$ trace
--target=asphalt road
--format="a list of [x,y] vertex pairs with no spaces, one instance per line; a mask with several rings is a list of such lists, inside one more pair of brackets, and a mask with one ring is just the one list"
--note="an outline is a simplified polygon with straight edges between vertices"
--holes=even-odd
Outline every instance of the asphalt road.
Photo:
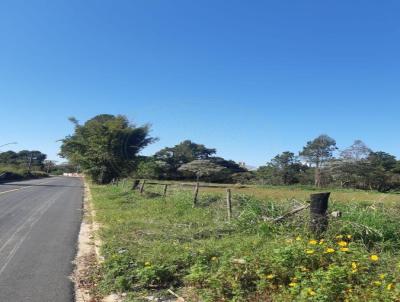
[[72,262],[76,252],[76,245],[82,214],[82,200],[83,192],[81,180],[77,178],[57,177],[44,179],[0,184],[0,302],[69,302],[74,301],[74,295],[73,284],[69,278],[73,269]]

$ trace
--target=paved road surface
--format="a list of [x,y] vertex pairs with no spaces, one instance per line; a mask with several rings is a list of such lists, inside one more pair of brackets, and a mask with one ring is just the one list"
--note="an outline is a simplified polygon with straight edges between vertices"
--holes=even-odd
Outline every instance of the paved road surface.
[[75,256],[76,244],[81,218],[82,195],[83,193],[81,180],[77,178],[54,177],[45,179],[0,184],[0,302],[73,302],[73,285],[69,278],[73,268],[71,262]]

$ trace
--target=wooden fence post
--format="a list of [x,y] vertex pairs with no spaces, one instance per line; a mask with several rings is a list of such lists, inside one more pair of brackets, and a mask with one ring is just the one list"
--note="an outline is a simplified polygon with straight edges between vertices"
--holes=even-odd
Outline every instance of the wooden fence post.
[[145,187],[146,180],[143,180],[143,181],[140,187],[140,194],[143,194],[144,190],[144,185]]
[[132,187],[132,190],[134,190],[138,188],[140,183],[140,180],[134,180]]
[[323,193],[310,194],[310,220],[311,218],[310,225],[310,229],[314,234],[319,235],[327,230],[328,224],[328,217],[327,213],[329,197],[330,197],[330,192]]
[[231,189],[228,188],[226,191],[227,193],[226,197],[228,218],[228,221],[230,221],[232,217],[232,213],[231,196]]
[[195,207],[197,203],[199,188],[199,182],[197,182],[195,186],[194,193],[193,203],[193,207]]
[[114,177],[111,181],[111,183],[114,187],[115,183],[115,179]]
[[163,194],[164,199],[165,198],[167,194],[168,184],[165,184],[164,187]]

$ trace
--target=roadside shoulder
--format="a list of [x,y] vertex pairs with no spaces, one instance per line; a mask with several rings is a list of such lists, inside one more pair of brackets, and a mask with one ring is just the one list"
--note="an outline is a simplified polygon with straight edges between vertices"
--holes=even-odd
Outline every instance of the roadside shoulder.
[[99,266],[104,260],[100,253],[100,250],[102,243],[98,235],[98,232],[101,226],[95,221],[96,213],[92,201],[92,197],[90,187],[86,179],[84,177],[84,188],[83,209],[84,213],[78,239],[78,249],[75,261],[75,269],[72,276],[75,286],[75,302],[121,302],[122,300],[118,295],[111,295],[104,298],[93,296],[93,290],[96,285],[93,276],[97,274]]

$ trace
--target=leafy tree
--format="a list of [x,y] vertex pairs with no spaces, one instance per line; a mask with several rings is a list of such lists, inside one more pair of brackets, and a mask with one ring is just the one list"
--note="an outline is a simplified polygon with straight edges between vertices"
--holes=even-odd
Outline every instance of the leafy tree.
[[239,173],[246,172],[249,171],[245,168],[239,165],[239,164],[232,160],[227,160],[223,158],[219,157],[209,157],[208,159],[214,163],[223,167],[227,169],[227,172],[232,174],[235,173]]
[[155,141],[155,139],[149,136],[149,125],[139,126],[131,124],[125,116],[117,115],[102,114],[98,115],[82,124],[81,126],[75,118],[69,119],[75,126],[74,134],[65,137],[62,141],[60,156],[67,158],[72,164],[79,165],[96,183],[107,183],[113,178],[127,175],[134,169],[138,153],[146,146]]
[[133,176],[137,178],[150,179],[158,179],[162,178],[165,164],[162,162],[158,161],[152,157],[142,157],[139,162],[134,172],[133,171]]
[[0,163],[7,164],[17,164],[18,162],[18,155],[16,152],[12,151],[8,151],[4,152],[1,152],[0,155]]
[[182,176],[177,169],[182,165],[191,162],[195,160],[201,160],[208,159],[212,155],[216,153],[215,149],[205,147],[204,145],[195,143],[189,140],[186,140],[178,144],[173,147],[168,147],[161,150],[154,155],[154,156],[157,161],[161,161],[165,163],[164,171],[167,178],[176,179]]
[[385,171],[390,171],[396,168],[397,164],[397,162],[396,157],[392,155],[385,152],[380,151],[378,152],[371,152],[368,157],[367,160],[375,167],[383,169]]
[[217,164],[216,164],[210,160],[206,160],[204,159],[202,160],[195,160],[191,162],[182,165],[178,170],[184,173],[193,174],[196,176],[196,180],[199,181],[200,178],[207,176],[207,177],[214,176],[220,173],[225,172],[226,168]]
[[17,152],[12,151],[8,151],[0,153],[0,163],[13,165],[17,165],[23,167],[33,166],[40,169],[43,168],[44,162],[47,156],[47,155],[39,151],[35,150],[24,150]]
[[284,185],[289,185],[299,183],[301,174],[305,172],[308,167],[302,164],[294,154],[293,152],[286,151],[276,156],[265,166],[258,168],[258,174],[262,179],[267,180],[267,182],[271,184]]
[[320,188],[321,184],[321,167],[327,162],[333,158],[333,152],[337,149],[336,145],[336,141],[332,138],[326,135],[321,135],[311,141],[309,141],[300,153],[300,156],[304,158],[310,165],[314,165],[315,169],[315,186]]

